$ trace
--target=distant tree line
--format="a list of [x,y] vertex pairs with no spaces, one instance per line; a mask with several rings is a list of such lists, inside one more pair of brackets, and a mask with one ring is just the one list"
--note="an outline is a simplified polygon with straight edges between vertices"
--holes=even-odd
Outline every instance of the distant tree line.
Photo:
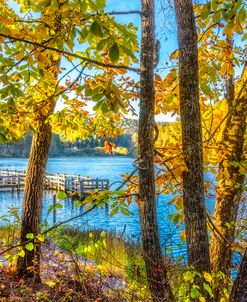
[[[68,142],[62,141],[58,135],[54,134],[53,133],[51,146],[49,156],[81,156],[85,155],[106,156],[106,154],[101,152],[100,148],[104,146],[104,138],[99,139],[98,137],[91,136],[84,140],[78,139],[73,142]],[[117,146],[125,148],[128,150],[128,156],[135,155],[136,147],[137,129],[138,123],[136,120],[126,119],[121,124],[124,134],[110,140],[112,142]],[[5,144],[0,144],[0,158],[21,157],[28,157],[30,152],[32,137],[32,133],[27,133],[22,140],[9,142]]]

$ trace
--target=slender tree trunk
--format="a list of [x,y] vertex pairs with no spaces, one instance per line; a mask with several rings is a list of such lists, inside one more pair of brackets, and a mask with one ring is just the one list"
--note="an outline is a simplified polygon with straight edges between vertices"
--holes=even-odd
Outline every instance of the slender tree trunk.
[[197,39],[192,0],[174,0],[175,6],[178,31],[179,55],[179,77],[180,99],[180,109],[182,129],[182,139],[184,160],[186,165],[187,170],[183,172],[183,199],[186,230],[186,236],[188,255],[188,261],[189,265],[194,267],[198,272],[210,271],[209,242],[208,243],[207,221],[204,194],[202,136],[199,98],[198,75],[198,58]]
[[[40,228],[42,212],[42,198],[44,187],[45,171],[52,136],[51,127],[43,117],[37,130],[34,134],[27,169],[24,193],[21,229],[21,242],[22,244],[27,241],[26,234],[31,233],[36,237],[40,232]],[[34,247],[33,251],[25,250],[25,257],[18,257],[17,272],[19,277],[34,277],[36,281],[40,281],[40,244],[37,240],[33,240]]]
[[211,246],[211,259],[212,269],[215,271],[221,271],[229,277],[232,264],[232,257],[235,233],[235,226],[244,183],[244,174],[241,173],[241,163],[243,159],[245,134],[246,130],[247,106],[247,99],[246,88],[244,88],[243,93],[236,97],[234,95],[234,87],[233,76],[230,76],[227,80],[227,91],[226,95],[228,104],[228,116],[223,134],[221,146],[222,148],[218,172],[220,179],[218,183],[216,195],[216,203],[214,213],[214,223],[221,235],[221,237],[216,233],[212,233]]
[[229,302],[246,302],[247,300],[247,249],[246,249],[242,259],[241,265],[236,279],[234,282],[231,293]]
[[167,274],[163,259],[160,243],[157,222],[156,204],[155,195],[154,160],[154,100],[155,96],[154,89],[154,83],[153,79],[155,38],[154,25],[154,0],[142,0],[142,34],[141,57],[141,86],[140,107],[139,130],[139,173],[140,191],[139,195],[140,199],[139,210],[143,244],[143,250],[147,273],[148,282],[153,301],[165,301],[170,302],[174,301],[170,286],[167,279]]

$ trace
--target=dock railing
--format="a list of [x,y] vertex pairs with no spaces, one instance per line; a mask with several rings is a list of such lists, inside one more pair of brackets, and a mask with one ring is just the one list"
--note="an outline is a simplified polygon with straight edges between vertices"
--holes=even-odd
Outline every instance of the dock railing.
[[[86,196],[96,189],[103,191],[109,188],[109,179],[94,179],[89,177],[85,177],[80,175],[56,174],[52,174],[46,173],[45,182],[45,189],[48,190],[64,191],[70,193],[75,194],[82,198]],[[16,190],[18,191],[23,189],[25,183],[26,171],[8,170],[9,169],[3,170],[0,169],[0,191]]]

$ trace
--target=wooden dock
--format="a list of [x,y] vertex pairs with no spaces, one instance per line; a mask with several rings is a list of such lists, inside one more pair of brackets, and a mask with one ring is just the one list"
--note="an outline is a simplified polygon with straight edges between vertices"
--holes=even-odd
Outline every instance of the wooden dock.
[[[109,186],[109,180],[105,179],[94,179],[89,177],[85,177],[78,175],[56,174],[50,174],[46,173],[45,184],[45,189],[48,190],[64,191],[69,194],[73,194],[78,196],[82,198],[86,196],[96,189],[100,191],[108,190]],[[0,191],[18,191],[24,189],[24,185],[25,181],[26,173],[25,171],[9,170],[0,170]]]

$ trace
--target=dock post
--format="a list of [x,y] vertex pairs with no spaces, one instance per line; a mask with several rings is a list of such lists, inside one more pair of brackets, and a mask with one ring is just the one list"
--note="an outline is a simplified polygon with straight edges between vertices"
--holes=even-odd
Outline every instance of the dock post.
[[74,177],[71,177],[71,191],[73,194],[74,190],[74,185],[75,185],[74,181]]
[[80,197],[80,175],[77,175],[76,189],[76,191]]
[[54,206],[53,213],[53,224],[57,223],[56,222],[56,194],[53,194],[53,208]]
[[82,183],[80,179],[79,181],[79,197],[81,200],[82,196]]
[[[108,180],[105,186],[105,181],[103,181],[102,184],[102,190],[105,191],[103,190],[108,190],[109,188],[109,182]],[[109,204],[110,203],[105,203],[105,210],[108,215],[109,213]],[[107,201],[109,202],[109,200]]]
[[63,177],[64,178],[63,181],[63,186],[64,184],[63,190],[66,191],[66,174],[64,174]]
[[84,183],[84,179],[81,179],[80,182],[80,199],[83,200],[81,199],[85,198],[85,193],[86,195],[85,190]]
[[17,191],[21,190],[20,189],[20,176],[18,173],[17,178]]
[[60,177],[61,176],[57,173],[56,175],[57,179],[57,184],[58,188],[57,188],[59,192],[61,190]]

